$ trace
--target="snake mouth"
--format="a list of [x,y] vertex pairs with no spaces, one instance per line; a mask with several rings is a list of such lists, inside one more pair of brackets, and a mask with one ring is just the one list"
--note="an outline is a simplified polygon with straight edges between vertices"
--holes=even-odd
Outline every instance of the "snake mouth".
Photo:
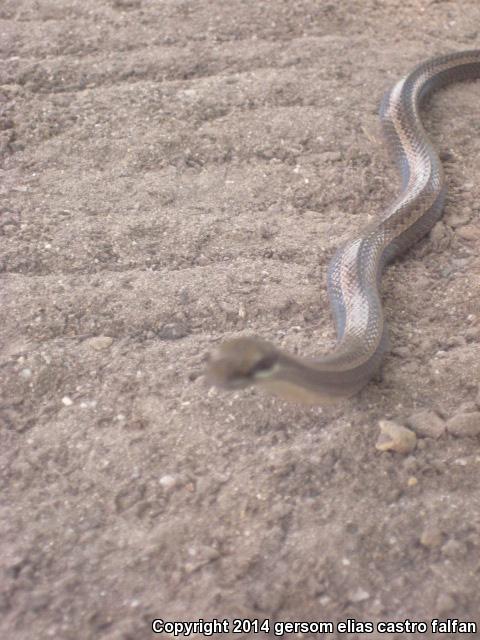
[[226,389],[241,389],[249,386],[264,378],[271,376],[278,360],[278,356],[274,347],[268,343],[256,338],[240,338],[224,342],[210,354],[207,365],[206,376],[208,381],[214,385]]

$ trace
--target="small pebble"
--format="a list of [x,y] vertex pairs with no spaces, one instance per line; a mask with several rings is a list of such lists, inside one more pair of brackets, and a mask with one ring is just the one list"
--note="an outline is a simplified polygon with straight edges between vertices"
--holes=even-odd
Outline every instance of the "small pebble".
[[419,368],[419,363],[413,360],[412,361],[408,361],[404,363],[402,363],[402,372],[406,375],[413,375],[411,376],[417,375]]
[[447,224],[453,228],[456,228],[463,225],[467,224],[470,220],[471,216],[469,210],[460,212],[453,213],[449,216],[446,219]]
[[65,395],[62,399],[62,402],[64,406],[69,406],[73,405],[73,401],[70,397],[66,396]]
[[165,340],[175,340],[180,339],[188,335],[187,328],[180,322],[171,322],[173,323],[168,323],[162,326],[158,333],[158,337]]
[[413,414],[408,418],[407,423],[418,435],[437,439],[445,433],[446,429],[446,424],[436,413],[430,410],[426,410]]
[[341,160],[342,156],[340,152],[334,151],[326,151],[321,154],[321,157],[322,161],[331,162],[337,162]]
[[457,229],[456,232],[460,237],[468,241],[476,241],[480,240],[480,226],[472,224],[469,224],[464,226]]
[[404,469],[408,474],[413,475],[416,471],[418,468],[418,462],[415,457],[416,456],[411,455],[413,456],[408,456],[402,461],[402,465]]
[[380,434],[375,446],[380,451],[389,451],[389,450],[404,454],[409,453],[415,449],[417,440],[414,432],[409,429],[391,421],[385,420],[379,420]]
[[410,476],[407,481],[407,485],[410,487],[412,487],[418,484],[418,479],[414,476]]
[[[382,612],[384,608],[384,606],[382,602],[379,598],[376,598],[370,606],[369,608],[369,612],[375,616],[379,616]],[[382,632],[381,636],[383,640],[384,634]]]
[[452,417],[446,424],[448,432],[458,437],[472,437],[480,434],[480,411],[474,411],[476,412],[460,413]]
[[465,401],[467,402],[463,402],[458,406],[457,413],[457,414],[474,413],[476,412],[477,408],[475,401]]
[[106,336],[97,336],[87,340],[87,344],[92,348],[98,351],[108,348],[113,344],[113,338]]
[[163,475],[159,480],[159,484],[166,489],[170,489],[172,488],[176,485],[177,481],[175,477],[171,475]]
[[467,341],[472,342],[480,341],[480,325],[478,326],[472,326],[467,328],[465,332],[465,336],[467,340]]
[[438,598],[436,604],[436,614],[440,616],[445,615],[451,613],[455,611],[457,607],[456,603],[453,597],[449,594],[445,593],[441,593]]
[[351,603],[357,603],[362,602],[370,598],[370,593],[360,587],[354,591],[350,593],[349,598],[348,598]]
[[425,528],[420,537],[420,543],[424,546],[429,548],[433,548],[438,546],[441,544],[443,536],[442,531],[437,527],[432,525]]
[[466,547],[461,543],[453,539],[449,539],[442,547],[442,554],[448,557],[457,557],[463,555],[466,551]]
[[441,221],[438,221],[430,232],[430,240],[433,246],[437,250],[442,246],[447,236],[445,224]]
[[449,336],[446,341],[446,345],[448,348],[461,347],[465,346],[466,344],[466,338],[463,336]]
[[20,376],[24,379],[30,379],[32,375],[32,373],[31,369],[27,368],[25,368],[20,371]]

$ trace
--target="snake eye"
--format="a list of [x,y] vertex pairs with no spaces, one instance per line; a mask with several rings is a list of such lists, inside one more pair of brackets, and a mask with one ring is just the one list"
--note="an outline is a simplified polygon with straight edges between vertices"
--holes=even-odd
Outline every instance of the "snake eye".
[[249,377],[253,378],[257,376],[261,376],[266,374],[270,372],[274,366],[277,360],[277,355],[273,353],[264,356],[260,359],[253,365],[249,371]]

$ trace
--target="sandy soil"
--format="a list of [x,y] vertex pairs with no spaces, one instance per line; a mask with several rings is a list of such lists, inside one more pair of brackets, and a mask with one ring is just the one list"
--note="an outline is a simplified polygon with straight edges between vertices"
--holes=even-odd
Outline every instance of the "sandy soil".
[[[202,373],[207,352],[223,337],[255,333],[298,353],[314,355],[331,346],[334,336],[325,291],[326,266],[337,244],[372,219],[395,193],[396,176],[382,148],[376,113],[382,93],[421,59],[438,53],[480,46],[478,1],[368,0],[351,1],[3,0],[0,5],[1,295],[1,526],[0,637],[17,640],[30,638],[135,640],[151,637],[150,621],[225,618],[338,621],[351,617],[363,621],[450,618],[480,622],[480,255],[480,82],[454,86],[437,95],[426,111],[425,122],[445,161],[450,190],[444,218],[431,235],[387,271],[383,287],[392,345],[381,380],[371,384],[358,398],[333,408],[302,408],[248,391],[230,394],[207,389]],[[417,430],[417,448],[408,455],[375,450],[379,419],[391,419]],[[353,633],[315,637],[364,637]]]

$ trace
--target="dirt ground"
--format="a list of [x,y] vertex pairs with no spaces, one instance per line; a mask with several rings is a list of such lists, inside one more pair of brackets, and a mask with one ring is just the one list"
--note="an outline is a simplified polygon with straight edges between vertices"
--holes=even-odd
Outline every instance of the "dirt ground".
[[[396,191],[397,177],[382,147],[377,112],[382,93],[421,60],[437,53],[480,47],[480,4],[475,0],[356,0],[348,3],[323,0],[1,0],[0,5],[0,130],[1,398],[0,637],[9,640],[33,638],[133,640],[152,637],[151,620],[252,619],[275,621],[429,621],[433,618],[480,622],[480,82],[453,86],[436,95],[425,111],[425,125],[442,154],[450,188],[444,219],[429,236],[387,271],[382,284],[392,346],[380,380],[373,382],[357,398],[332,408],[304,408],[267,397],[255,390],[227,393],[207,388],[203,374],[207,353],[223,338],[254,333],[305,356],[324,352],[335,340],[325,289],[327,262],[340,242],[378,215]],[[409,455],[376,450],[380,419],[389,419],[417,430],[417,446]],[[412,633],[312,633],[307,630],[288,637],[408,638]],[[213,637],[267,637],[244,628],[242,633],[220,633]],[[472,637],[452,632],[436,638]]]

